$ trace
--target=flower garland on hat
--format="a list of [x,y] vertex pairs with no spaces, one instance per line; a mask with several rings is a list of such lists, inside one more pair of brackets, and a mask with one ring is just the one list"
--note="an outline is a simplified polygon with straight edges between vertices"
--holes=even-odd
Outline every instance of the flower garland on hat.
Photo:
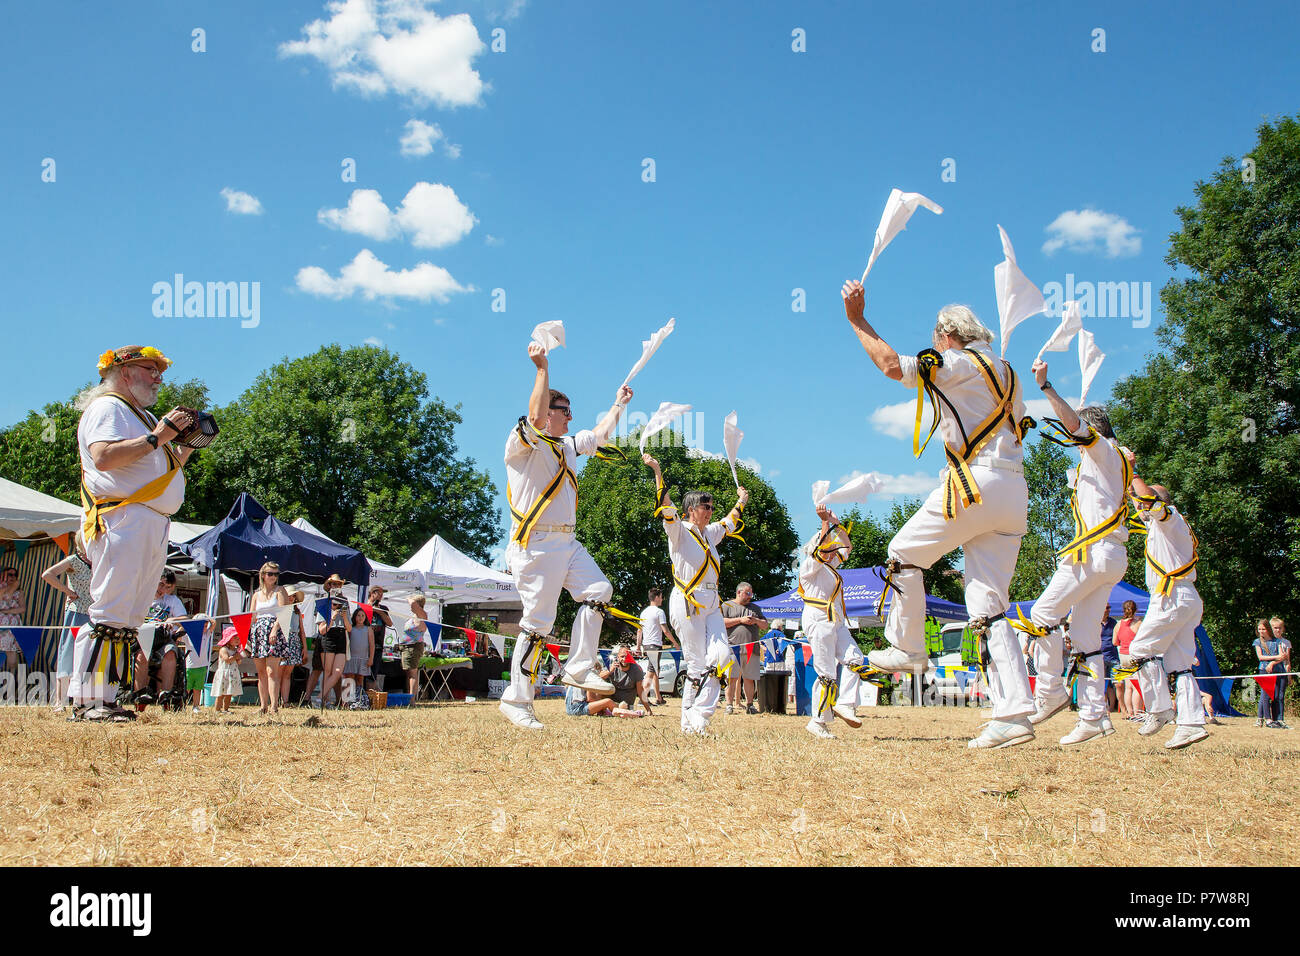
[[138,362],[142,360],[169,367],[172,363],[159,349],[151,346],[139,347],[130,346],[119,349],[108,349],[99,358],[97,367],[101,375],[114,366],[119,366]]

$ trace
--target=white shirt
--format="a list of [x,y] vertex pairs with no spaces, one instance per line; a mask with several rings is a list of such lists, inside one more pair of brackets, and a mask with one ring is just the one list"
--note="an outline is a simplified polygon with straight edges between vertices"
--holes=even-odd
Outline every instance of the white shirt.
[[159,606],[165,609],[163,620],[174,618],[187,618],[189,613],[179,598],[174,594],[166,594],[160,597],[155,597],[151,602],[151,609],[155,606]]
[[[1081,457],[1080,464],[1068,477],[1077,496],[1080,514],[1086,529],[1091,529],[1113,516],[1127,501],[1128,487],[1124,480],[1124,463],[1115,441],[1099,436],[1090,447],[1078,446]],[[1120,542],[1126,542],[1129,534],[1125,521],[1121,520],[1108,536]],[[1090,426],[1081,422],[1081,427],[1086,433],[1097,434]]]
[[641,612],[640,617],[642,632],[642,647],[661,648],[663,644],[663,627],[667,620],[666,615],[661,606],[649,605]]
[[[561,469],[551,445],[536,435],[526,420],[522,425],[512,428],[506,441],[504,458],[508,477],[507,491],[512,510],[526,516]],[[562,483],[558,493],[545,508],[537,520],[541,524],[572,525],[576,520],[576,488],[567,480]],[[594,455],[600,443],[596,434],[588,429],[559,440],[568,466],[576,474],[577,455]],[[512,536],[517,527],[518,521],[512,521]]]
[[[947,350],[942,353],[943,365],[934,369],[932,380],[957,411],[969,436],[991,414],[998,403],[978,365],[964,350]],[[976,458],[990,457],[1017,463],[1023,462],[1023,447],[1009,427],[1003,424],[980,450]],[[947,444],[959,453],[964,445],[961,429],[952,417],[952,412],[943,402],[939,402],[940,414],[939,430]],[[988,361],[1004,390],[1009,379],[1008,365],[994,355],[987,342],[975,342],[968,347],[976,350]],[[917,385],[917,358],[899,353],[902,385],[914,389]],[[1019,378],[1017,378],[1012,411],[1017,422],[1026,415]]]
[[[814,556],[821,538],[820,530],[803,548],[804,557],[799,567],[799,584],[806,598],[825,602],[835,591],[838,583],[837,572]],[[842,589],[836,598],[836,619],[841,620],[847,616]],[[827,614],[821,609],[806,603],[804,612],[822,616],[818,619],[825,619]]]
[[[93,401],[81,416],[77,431],[81,465],[86,486],[94,497],[117,499],[129,496],[166,472],[169,462],[162,447],[151,451],[135,461],[108,471],[101,471],[96,468],[90,453],[90,445],[99,442],[110,442],[142,437],[150,432],[157,419],[146,410],[142,412],[151,425],[147,426],[119,400],[106,396],[101,396]],[[184,504],[185,480],[183,471],[178,470],[160,496],[148,502],[147,506],[164,515],[173,515]]]
[[[717,590],[718,574],[714,567],[720,567],[720,558],[716,548],[728,532],[735,532],[737,527],[730,517],[707,525],[702,534],[696,526],[679,518],[676,506],[667,506],[662,513],[664,526],[668,539],[671,565],[675,580],[688,585],[707,562],[706,554],[711,555],[715,564],[706,570],[692,596],[707,612],[720,606]],[[682,586],[675,584],[676,590],[683,590]]]
[[[1148,510],[1138,510],[1138,516],[1147,526],[1147,553],[1168,572],[1176,570],[1191,560],[1195,548],[1191,530],[1185,519],[1174,506],[1157,502]],[[1145,577],[1148,591],[1155,595],[1161,579],[1148,562]],[[1194,567],[1186,576],[1179,579],[1178,583],[1190,583],[1196,581],[1196,571]]]

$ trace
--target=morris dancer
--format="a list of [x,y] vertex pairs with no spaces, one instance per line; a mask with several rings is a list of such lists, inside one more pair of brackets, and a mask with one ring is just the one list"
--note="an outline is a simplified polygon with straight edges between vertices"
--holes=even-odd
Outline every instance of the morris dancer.
[[704,735],[718,702],[733,658],[720,608],[718,592],[720,560],[716,547],[727,535],[737,536],[743,527],[741,515],[748,498],[747,490],[740,487],[737,504],[723,520],[710,523],[713,512],[713,497],[707,492],[691,491],[684,498],[687,520],[683,522],[669,497],[658,460],[645,453],[642,461],[652,469],[656,483],[656,516],[661,518],[667,535],[674,584],[669,603],[669,618],[680,640],[687,669],[687,680],[683,690],[681,725],[682,733]]
[[172,363],[156,348],[131,346],[105,352],[98,362],[101,384],[85,392],[76,403],[82,410],[78,430],[84,521],[82,529],[92,569],[90,623],[82,627],[75,642],[73,676],[68,690],[76,705],[72,719],[127,721],[135,715],[116,705],[118,683],[130,682],[137,643],[136,636],[157,589],[166,556],[170,516],[184,503],[185,481],[182,469],[193,449],[169,444],[193,424],[193,415],[178,406],[158,420],[146,409],[156,401],[163,374]]
[[999,748],[1029,742],[1035,735],[1027,716],[1033,712],[1025,661],[1013,629],[1005,619],[1009,585],[1026,525],[1027,497],[1021,441],[1031,421],[1025,418],[1019,383],[1009,364],[994,357],[989,344],[993,336],[966,306],[948,305],[939,311],[933,336],[934,346],[913,357],[899,354],[881,338],[863,316],[864,297],[861,282],[849,280],[842,289],[847,318],[872,361],[887,377],[917,389],[918,411],[914,450],[919,456],[920,404],[928,394],[935,418],[930,434],[941,427],[948,466],[941,484],[890,542],[884,596],[891,590],[898,592],[886,620],[885,635],[892,647],[868,654],[869,663],[879,671],[924,673],[928,662],[924,645],[925,592],[922,571],[954,548],[964,547],[966,599],[971,627],[981,638],[982,663],[990,663],[989,684],[994,717],[970,748]]
[[[1137,517],[1146,529],[1146,582],[1152,601],[1129,650],[1133,660],[1127,673],[1136,671],[1147,713],[1138,733],[1150,737],[1172,720],[1178,726],[1164,747],[1176,750],[1207,738],[1203,704],[1192,669],[1196,652],[1195,630],[1202,618],[1203,603],[1194,585],[1198,557],[1196,536],[1181,513],[1172,504],[1168,489],[1159,485],[1149,485],[1137,475],[1133,453],[1127,452]],[[1176,712],[1168,684],[1171,679],[1176,683]]]
[[574,620],[570,653],[561,675],[564,684],[609,695],[615,688],[597,675],[595,659],[603,615],[612,596],[612,586],[575,535],[577,484],[575,467],[578,455],[609,454],[603,447],[633,394],[627,386],[620,387],[616,402],[593,430],[584,430],[565,440],[572,414],[568,396],[549,387],[548,359],[544,347],[531,342],[527,353],[537,369],[527,416],[521,417],[508,436],[504,452],[508,478],[507,491],[513,522],[506,557],[524,608],[511,662],[511,683],[502,696],[500,712],[518,727],[536,730],[544,728],[533,712],[534,685],[546,653],[545,644],[553,626],[559,592],[565,588],[581,606]]
[[[854,704],[838,702],[841,695],[847,700],[855,700],[859,682],[866,668],[863,655],[848,629],[842,578],[836,569],[847,559],[852,548],[848,531],[830,510],[821,504],[816,511],[822,521],[821,530],[803,547],[804,558],[800,566],[798,592],[805,604],[800,624],[810,643],[818,682],[815,712],[805,729],[814,736],[825,739],[835,739],[827,725],[833,716],[839,716],[851,729],[862,725]],[[844,664],[841,677],[836,681],[836,664]]]
[[1044,431],[1044,438],[1064,447],[1077,447],[1081,456],[1071,486],[1071,508],[1075,526],[1073,539],[1057,552],[1061,562],[1042,595],[1033,605],[1030,623],[1016,625],[1031,635],[1037,678],[1033,724],[1043,723],[1069,705],[1069,693],[1062,680],[1064,643],[1061,625],[1071,617],[1072,673],[1077,673],[1080,684],[1078,724],[1059,744],[1069,747],[1114,732],[1108,716],[1100,625],[1112,591],[1127,570],[1127,498],[1132,468],[1118,448],[1106,409],[1094,405],[1073,410],[1047,381],[1048,363],[1038,359],[1031,367],[1036,381],[1058,418],[1044,420],[1058,430],[1059,436]]

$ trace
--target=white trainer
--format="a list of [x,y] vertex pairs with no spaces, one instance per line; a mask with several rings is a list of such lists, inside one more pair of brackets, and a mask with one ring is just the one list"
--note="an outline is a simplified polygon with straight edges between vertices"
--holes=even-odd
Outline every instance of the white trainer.
[[1202,726],[1192,725],[1178,725],[1175,733],[1164,745],[1166,749],[1180,749],[1198,741],[1206,739],[1209,735]]
[[1104,730],[1101,723],[1095,723],[1080,719],[1073,730],[1059,741],[1062,747],[1073,746],[1104,735]]
[[923,654],[912,655],[896,647],[891,647],[883,650],[873,650],[868,655],[868,663],[873,667],[881,671],[889,673],[898,672],[909,672],[922,673],[928,668],[928,658]]
[[837,703],[832,708],[835,715],[844,721],[850,728],[857,728],[861,726],[862,722],[861,718],[856,715],[854,707],[847,704]]
[[1069,706],[1069,698],[1062,698],[1058,702],[1050,703],[1042,703],[1035,701],[1036,711],[1028,717],[1030,723],[1035,725],[1045,722]]
[[834,734],[829,731],[824,724],[822,724],[815,720],[811,720],[805,727],[805,730],[817,738],[831,740],[836,739]]
[[1034,730],[1027,717],[1018,717],[1005,721],[994,719],[985,726],[980,736],[969,741],[968,749],[998,749],[1018,745],[1032,741],[1035,736]]
[[1167,724],[1172,722],[1174,718],[1174,709],[1168,709],[1160,712],[1148,712],[1139,729],[1139,734],[1143,736],[1149,736],[1154,734]]
[[1102,732],[1103,736],[1108,736],[1115,733],[1115,729],[1109,717],[1104,715],[1101,722]]
[[517,705],[502,701],[499,705],[499,711],[513,724],[521,728],[532,730],[539,730],[544,729],[544,725],[537,719],[530,705]]
[[561,680],[566,685],[606,695],[612,695],[615,689],[613,685],[598,676],[593,669],[587,668],[571,672],[567,667],[562,673]]

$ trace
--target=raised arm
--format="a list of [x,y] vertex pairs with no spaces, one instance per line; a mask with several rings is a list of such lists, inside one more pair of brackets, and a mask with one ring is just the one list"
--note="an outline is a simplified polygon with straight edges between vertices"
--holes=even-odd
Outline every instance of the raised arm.
[[599,444],[604,444],[609,439],[623,412],[633,395],[631,388],[623,384],[619,389],[616,395],[616,401],[597,425],[594,431]]
[[894,380],[901,380],[902,372],[897,352],[882,339],[864,318],[864,293],[862,283],[856,280],[847,280],[842,288],[842,294],[847,318],[862,345],[874,363],[886,376]]
[[546,430],[549,413],[549,382],[548,359],[545,349],[538,343],[533,342],[528,345],[528,355],[537,369],[534,384],[529,403],[529,419],[535,428],[542,431]]
[[1121,452],[1128,461],[1132,469],[1132,475],[1131,490],[1133,495],[1140,498],[1151,498],[1155,496],[1151,488],[1137,473],[1134,453],[1126,447],[1121,447]]
[[1057,418],[1071,434],[1077,435],[1081,423],[1074,409],[1070,407],[1047,380],[1048,364],[1039,358],[1034,363],[1031,370],[1038,386],[1048,400]]
[[673,507],[672,503],[665,486],[660,463],[648,453],[643,453],[642,458],[644,463],[651,468],[655,478],[657,492],[662,488],[662,497],[660,507]]

